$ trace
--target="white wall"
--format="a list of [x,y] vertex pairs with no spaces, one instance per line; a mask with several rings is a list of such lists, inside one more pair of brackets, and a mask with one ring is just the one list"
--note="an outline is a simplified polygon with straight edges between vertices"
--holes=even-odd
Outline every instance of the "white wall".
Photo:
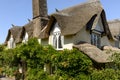
[[74,45],[73,41],[74,43],[73,36],[74,35],[69,35],[71,36],[64,36],[64,44],[63,48],[66,49],[72,49],[73,47],[73,43]]
[[103,36],[101,39],[101,46],[111,46],[112,45],[107,36]]
[[90,32],[88,31],[86,31],[86,27],[83,27],[74,37],[74,44],[76,44],[80,42],[80,41],[84,41],[90,43],[91,43],[91,39]]

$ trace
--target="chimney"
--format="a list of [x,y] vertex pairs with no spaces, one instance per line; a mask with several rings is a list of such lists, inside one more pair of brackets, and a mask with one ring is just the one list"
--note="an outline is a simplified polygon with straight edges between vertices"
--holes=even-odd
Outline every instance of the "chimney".
[[47,1],[45,0],[32,0],[33,10],[33,19],[34,19],[38,17],[46,17],[48,15],[47,12]]
[[33,37],[35,37],[39,38],[40,33],[43,28],[44,28],[48,21],[48,16],[47,18],[48,14],[47,11],[48,13],[47,8],[47,1],[45,0],[32,0],[33,10],[33,25],[34,29],[33,33]]

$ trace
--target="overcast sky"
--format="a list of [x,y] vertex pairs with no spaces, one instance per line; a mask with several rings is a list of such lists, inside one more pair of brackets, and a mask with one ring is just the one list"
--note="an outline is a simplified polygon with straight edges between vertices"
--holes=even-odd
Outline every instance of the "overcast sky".
[[[3,43],[4,42],[8,32],[8,29],[11,28],[11,24],[18,25],[18,26],[22,26],[27,23],[28,23],[28,20],[26,19],[32,19],[32,0],[0,0],[0,43]],[[101,0],[102,5],[105,10],[106,14],[107,20],[120,19],[120,0]],[[77,4],[79,4],[87,1],[89,0],[47,0],[48,6],[48,13],[50,14],[55,12],[55,8],[58,8],[56,9],[61,10],[68,7],[73,6]]]

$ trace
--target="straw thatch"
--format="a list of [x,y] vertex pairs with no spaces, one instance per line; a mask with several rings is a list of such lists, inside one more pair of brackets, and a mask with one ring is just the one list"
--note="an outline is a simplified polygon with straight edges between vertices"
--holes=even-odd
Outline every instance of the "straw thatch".
[[109,60],[109,58],[111,54],[106,54],[106,53],[95,46],[88,43],[81,43],[83,44],[75,45],[74,44],[74,48],[76,48],[81,51],[89,57],[94,61],[98,63],[104,63],[111,62],[111,60]]
[[28,38],[32,38],[33,36],[33,32],[34,28],[33,25],[33,21],[30,21],[29,23],[23,26],[23,32],[22,36],[25,36],[26,31],[28,34]]
[[61,34],[64,35],[70,35],[75,34],[80,31],[83,27],[88,27],[86,28],[95,29],[92,27],[96,26],[96,24],[99,18],[102,17],[102,19],[103,25],[105,29],[105,33],[110,37],[108,34],[110,34],[106,20],[104,11],[99,1],[97,0],[98,1],[93,1],[84,3],[73,7],[71,7],[67,9],[65,9],[61,11],[55,13],[51,15],[50,19],[47,26],[44,30],[42,30],[40,37],[41,38],[46,38],[48,37],[53,24],[55,20],[57,21],[61,29]]
[[115,47],[109,46],[104,46],[103,48],[104,52],[107,52],[105,53],[110,52],[108,53],[112,55],[114,53],[120,53],[120,49]]
[[120,20],[116,20],[118,19],[112,21],[108,21],[109,28],[111,33],[114,40],[115,40],[119,39],[117,38],[120,34]]
[[22,27],[20,26],[16,26],[12,27],[12,28],[8,30],[8,34],[5,42],[6,44],[8,40],[9,41],[11,35],[13,35],[13,40],[14,38],[15,43],[18,43],[22,41],[21,34],[22,36]]

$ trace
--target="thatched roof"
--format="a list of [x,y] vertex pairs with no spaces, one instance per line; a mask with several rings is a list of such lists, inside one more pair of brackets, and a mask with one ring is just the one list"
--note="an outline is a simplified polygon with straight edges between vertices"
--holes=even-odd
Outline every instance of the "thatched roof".
[[28,33],[28,37],[31,38],[33,37],[33,32],[34,28],[33,25],[33,21],[30,21],[29,23],[23,26],[23,32],[22,36],[25,36],[26,31]]
[[8,40],[9,41],[11,35],[13,35],[13,36],[15,43],[18,43],[22,41],[21,34],[22,36],[22,27],[20,26],[16,26],[12,27],[12,28],[8,30],[8,34],[5,42],[6,44]]
[[75,34],[81,30],[82,28],[88,26],[86,27],[90,27],[90,29],[95,29],[92,27],[96,26],[96,24],[98,20],[100,17],[101,15],[103,22],[106,34],[110,37],[108,34],[110,33],[108,27],[106,20],[104,11],[99,1],[100,0],[96,0],[94,1],[88,2],[72,7],[65,9],[61,11],[55,13],[50,16],[50,19],[47,26],[46,26],[44,30],[42,30],[40,37],[41,38],[46,38],[48,37],[53,24],[55,20],[57,21],[61,29],[62,36],[63,35],[70,35]]
[[13,35],[13,37],[15,41],[15,43],[19,43],[22,42],[23,38],[24,37],[26,32],[28,33],[28,37],[31,38],[33,37],[33,31],[34,27],[33,26],[33,22],[31,20],[30,22],[23,26],[14,26],[8,30],[8,33],[5,43],[6,44],[8,40],[9,40],[11,35]]
[[117,36],[119,36],[120,34],[120,20],[116,20],[118,19],[112,21],[108,21],[109,28],[111,33],[114,40],[117,40]]
[[115,47],[109,46],[104,46],[103,49],[103,51],[108,52],[112,54],[114,52],[120,53],[120,49]]
[[88,43],[82,43],[78,45],[74,45],[74,48],[76,48],[81,51],[89,57],[94,61],[98,63],[104,63],[111,62],[111,60],[109,60],[109,56],[112,54],[106,54],[106,53],[95,46]]

